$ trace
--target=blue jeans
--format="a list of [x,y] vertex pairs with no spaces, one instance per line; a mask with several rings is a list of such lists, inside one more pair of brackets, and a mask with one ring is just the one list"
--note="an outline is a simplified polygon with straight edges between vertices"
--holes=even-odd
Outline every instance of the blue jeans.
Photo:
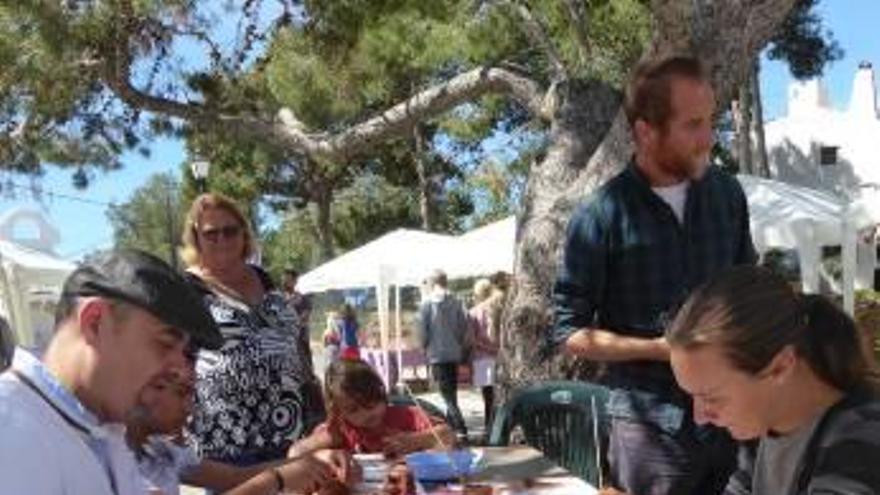
[[736,466],[737,444],[722,430],[694,425],[692,421],[687,421],[677,433],[664,430],[655,425],[626,419],[612,419],[609,445],[609,460],[612,482],[615,487],[628,493],[640,495],[712,495],[721,494]]

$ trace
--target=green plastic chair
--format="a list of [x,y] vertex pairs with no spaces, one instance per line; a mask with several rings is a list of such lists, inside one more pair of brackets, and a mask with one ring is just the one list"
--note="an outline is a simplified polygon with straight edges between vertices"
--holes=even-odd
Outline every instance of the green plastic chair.
[[[600,452],[605,450],[608,427],[607,416],[605,412],[609,393],[603,386],[575,381],[555,381],[541,383],[515,391],[509,401],[496,412],[489,443],[493,446],[509,445],[512,433],[517,429],[521,430],[525,438],[525,443],[539,450],[548,458],[593,485],[598,486],[600,482],[600,467],[597,457],[604,458]],[[594,397],[597,416],[598,438],[594,430],[592,401]]]

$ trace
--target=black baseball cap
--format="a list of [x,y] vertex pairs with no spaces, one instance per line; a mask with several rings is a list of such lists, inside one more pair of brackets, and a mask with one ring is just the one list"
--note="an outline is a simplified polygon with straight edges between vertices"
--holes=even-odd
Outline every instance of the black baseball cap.
[[189,335],[191,343],[199,347],[209,349],[217,349],[221,347],[223,339],[213,319],[198,294],[184,278],[164,261],[143,251],[131,249],[122,249],[105,252],[76,268],[66,280],[62,290],[63,295],[80,296],[97,296],[126,302],[146,310],[162,321]]

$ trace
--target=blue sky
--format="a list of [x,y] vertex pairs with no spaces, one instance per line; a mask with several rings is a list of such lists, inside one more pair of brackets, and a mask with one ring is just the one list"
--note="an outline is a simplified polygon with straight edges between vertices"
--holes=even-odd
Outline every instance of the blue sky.
[[[43,189],[42,202],[34,201],[26,191],[18,188],[16,198],[8,197],[6,187],[0,198],[0,212],[19,206],[29,206],[44,211],[51,222],[59,229],[62,241],[57,250],[64,257],[76,259],[95,249],[112,246],[112,231],[105,214],[107,203],[125,201],[136,188],[146,182],[149,176],[158,172],[171,172],[179,177],[182,164],[186,158],[182,143],[165,139],[153,143],[151,158],[145,158],[135,153],[129,153],[122,157],[123,169],[109,173],[94,172],[89,188],[83,192],[72,188],[71,171],[48,168],[46,175],[37,181]],[[824,0],[820,6],[822,16],[845,52],[844,58],[827,69],[825,79],[833,105],[843,108],[847,104],[856,67],[861,60],[871,61],[880,74],[880,37],[877,32],[880,15],[880,0]],[[771,118],[784,114],[787,88],[791,79],[785,66],[781,63],[765,61],[762,67],[762,87],[766,117]],[[2,176],[0,180],[1,187],[8,177],[15,183],[25,186],[30,184],[29,178],[16,176]],[[69,196],[80,200],[69,199],[58,195]]]

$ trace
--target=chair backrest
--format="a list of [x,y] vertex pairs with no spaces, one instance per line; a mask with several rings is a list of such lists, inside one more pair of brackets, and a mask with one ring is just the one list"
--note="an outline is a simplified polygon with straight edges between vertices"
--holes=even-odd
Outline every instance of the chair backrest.
[[[607,432],[607,416],[605,412],[608,395],[607,389],[598,385],[574,381],[556,381],[541,383],[515,391],[510,399],[496,414],[489,445],[500,446],[509,444],[511,433],[516,429],[521,430],[527,444],[541,451],[545,456],[593,485],[598,486],[600,479],[600,459]],[[598,437],[594,429],[593,405],[594,399],[598,432]]]
[[389,396],[388,401],[390,405],[403,406],[415,406],[419,407],[427,413],[428,415],[443,419],[447,418],[445,414],[439,407],[428,401],[420,398],[414,398],[407,395],[399,394],[393,394]]

